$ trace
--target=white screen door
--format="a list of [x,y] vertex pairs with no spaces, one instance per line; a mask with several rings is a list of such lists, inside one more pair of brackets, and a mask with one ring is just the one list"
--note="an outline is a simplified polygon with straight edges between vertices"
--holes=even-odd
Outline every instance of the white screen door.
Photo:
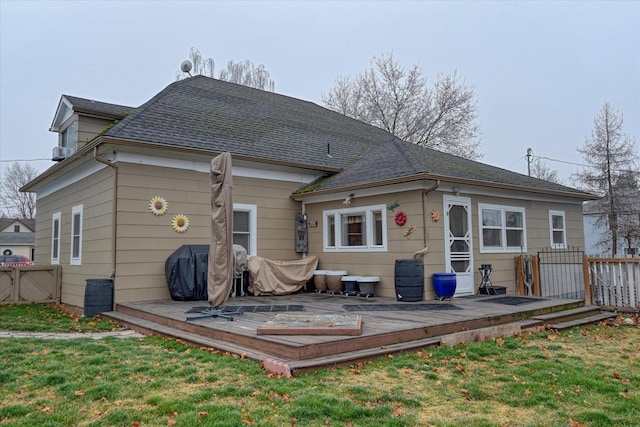
[[445,237],[445,252],[446,272],[451,273],[456,273],[456,296],[474,294],[474,282],[473,259],[472,236],[471,202],[470,198],[444,195],[444,203],[445,213],[444,217]]

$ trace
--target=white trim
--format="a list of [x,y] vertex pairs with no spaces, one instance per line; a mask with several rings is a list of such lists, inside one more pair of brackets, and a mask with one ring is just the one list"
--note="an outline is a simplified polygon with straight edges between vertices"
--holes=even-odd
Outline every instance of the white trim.
[[[269,167],[269,165],[251,162],[236,161],[232,166],[232,175],[235,177],[244,177],[292,182],[306,184],[311,182],[323,175],[316,173],[310,173],[302,169],[279,167]],[[196,161],[122,152],[118,152],[112,156],[103,156],[114,162],[132,163],[139,164],[184,170],[191,170],[209,174],[211,167],[210,162],[200,162]]]
[[[324,252],[387,252],[387,230],[386,209],[386,205],[372,205],[370,206],[356,207],[323,211],[323,244]],[[340,217],[347,214],[361,214],[365,216],[366,245],[358,246],[350,246],[343,244],[342,240],[341,225]],[[371,225],[375,223],[374,212],[381,212],[382,230],[382,245],[374,245],[375,239],[374,230]],[[334,217],[334,232],[335,246],[329,246],[329,218]]]
[[257,206],[249,204],[241,204],[233,203],[233,211],[249,212],[249,245],[250,247],[246,254],[249,256],[257,256]]
[[[455,273],[457,282],[455,296],[473,294],[475,288],[474,281],[474,262],[472,216],[473,216],[471,198],[443,194],[444,218],[444,231],[445,269],[447,273]],[[463,237],[459,236],[453,237],[450,231],[450,219],[449,214],[451,206],[461,206],[467,209],[467,234]],[[468,251],[464,252],[451,252],[451,244],[457,240],[463,240],[468,246]],[[453,261],[469,261],[468,271],[463,272],[453,271],[452,264]]]
[[[527,251],[526,220],[525,208],[521,207],[500,205],[479,203],[478,208],[479,239],[480,253],[518,253]],[[513,246],[507,246],[507,237],[506,212],[517,212],[522,214],[522,246],[515,247]],[[483,233],[485,228],[500,229],[501,237],[501,247],[485,247],[484,242]],[[483,221],[483,210],[499,210],[501,217],[501,225],[493,227],[484,226]],[[510,228],[519,230],[521,228]]]
[[[71,227],[70,256],[70,265],[82,265],[82,250],[83,210],[83,204],[72,207],[71,223],[70,226]],[[78,256],[74,258],[74,238],[76,231],[78,236]],[[74,229],[74,217],[79,214],[79,230]]]
[[[550,247],[553,249],[566,249],[567,245],[566,240],[567,236],[566,223],[566,216],[564,211],[553,210],[549,210],[549,221],[550,243]],[[558,216],[562,217],[563,229],[554,229],[553,224],[553,216]],[[563,242],[559,244],[554,242],[554,231],[562,231]]]
[[[51,264],[60,264],[61,235],[61,212],[57,212],[52,215],[51,242]],[[54,235],[55,229],[55,224],[56,220],[58,223],[57,236]],[[57,254],[57,257],[54,257],[54,254]]]

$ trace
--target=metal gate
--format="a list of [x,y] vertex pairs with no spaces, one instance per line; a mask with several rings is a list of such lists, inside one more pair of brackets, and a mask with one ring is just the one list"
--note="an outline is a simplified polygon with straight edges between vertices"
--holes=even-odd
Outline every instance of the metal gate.
[[577,248],[571,248],[567,249],[544,249],[538,253],[539,269],[540,295],[544,297],[549,297],[571,299],[585,299],[585,293],[583,262],[584,251]]

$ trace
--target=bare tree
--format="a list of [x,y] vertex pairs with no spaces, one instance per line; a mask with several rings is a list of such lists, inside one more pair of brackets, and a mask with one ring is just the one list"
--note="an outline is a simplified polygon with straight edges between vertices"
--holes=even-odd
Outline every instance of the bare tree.
[[540,159],[536,157],[531,164],[530,170],[533,177],[560,184],[562,183],[558,176],[558,172],[550,168]]
[[465,85],[456,72],[446,75],[439,75],[433,87],[428,87],[426,78],[416,64],[407,69],[400,66],[391,52],[372,59],[370,68],[361,73],[353,79],[349,77],[338,77],[333,88],[322,99],[326,107],[348,116],[384,129],[404,140],[464,157],[477,159],[482,157],[478,150],[480,144],[479,137],[480,131],[476,121],[478,117],[477,103],[473,88]]
[[600,111],[595,115],[591,135],[586,138],[583,146],[578,149],[582,156],[585,167],[579,172],[574,175],[576,182],[584,185],[586,189],[602,196],[602,199],[598,202],[601,206],[600,214],[595,223],[606,224],[611,244],[612,256],[616,256],[618,249],[618,240],[620,236],[620,214],[626,211],[629,204],[629,197],[632,193],[628,188],[629,176],[637,176],[638,172],[637,164],[638,160],[634,140],[623,130],[624,118],[623,114],[613,109],[609,103],[605,102]]
[[20,188],[37,176],[38,172],[33,166],[27,163],[20,163],[16,162],[3,172],[0,184],[0,197],[3,207],[3,213],[9,217],[16,217],[20,218],[31,219],[35,217],[36,204],[35,193],[30,193],[20,192]]
[[[250,87],[273,92],[275,88],[275,83],[270,77],[270,75],[263,64],[256,66],[248,59],[237,63],[232,60],[228,62],[226,68],[220,71],[218,78],[222,80]],[[197,48],[192,47],[189,54],[189,59],[193,65],[192,72],[193,75],[203,75],[209,77],[215,78],[215,61],[211,58],[204,58]],[[175,75],[178,80],[185,78],[185,74],[180,72]]]

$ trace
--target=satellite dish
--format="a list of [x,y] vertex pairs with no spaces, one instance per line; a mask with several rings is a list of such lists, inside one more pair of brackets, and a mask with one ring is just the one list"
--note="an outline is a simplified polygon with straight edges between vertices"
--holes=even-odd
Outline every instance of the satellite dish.
[[186,60],[182,62],[180,67],[182,72],[187,73],[189,73],[190,72],[192,68],[192,63],[188,60]]

